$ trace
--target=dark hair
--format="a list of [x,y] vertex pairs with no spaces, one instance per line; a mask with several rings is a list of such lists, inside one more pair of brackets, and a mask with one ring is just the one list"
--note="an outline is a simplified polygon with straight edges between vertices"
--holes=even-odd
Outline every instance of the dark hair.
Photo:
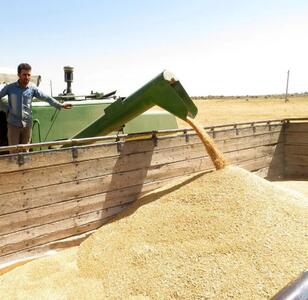
[[19,64],[17,69],[18,73],[19,74],[20,74],[22,70],[32,71],[30,70],[32,69],[31,66],[27,63],[23,63]]

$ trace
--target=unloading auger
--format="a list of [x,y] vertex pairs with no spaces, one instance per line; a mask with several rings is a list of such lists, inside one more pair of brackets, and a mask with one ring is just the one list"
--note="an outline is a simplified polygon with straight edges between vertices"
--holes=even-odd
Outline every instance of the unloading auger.
[[184,120],[186,120],[188,116],[194,118],[198,112],[197,108],[177,78],[170,72],[165,70],[131,95],[126,98],[120,98],[106,108],[103,115],[102,115],[89,125],[88,125],[73,136],[72,139],[85,138],[90,137],[107,135],[113,131],[121,129],[124,124],[156,105],[166,110],[172,114]]

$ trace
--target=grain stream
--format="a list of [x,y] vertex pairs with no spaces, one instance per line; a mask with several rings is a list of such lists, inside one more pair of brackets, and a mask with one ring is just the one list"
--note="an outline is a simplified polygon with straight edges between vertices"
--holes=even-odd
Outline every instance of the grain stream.
[[186,121],[196,132],[202,142],[216,169],[217,170],[224,168],[226,165],[226,161],[223,156],[223,155],[219,150],[212,139],[198,122],[189,117],[187,117]]

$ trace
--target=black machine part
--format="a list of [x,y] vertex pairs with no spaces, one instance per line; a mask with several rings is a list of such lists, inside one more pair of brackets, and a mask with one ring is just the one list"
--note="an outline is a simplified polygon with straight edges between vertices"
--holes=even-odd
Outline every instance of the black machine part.
[[0,111],[0,146],[6,146],[8,145],[7,134],[7,126],[6,113],[2,111]]
[[67,84],[67,86],[66,90],[64,90],[63,94],[67,94],[69,95],[73,94],[72,92],[71,85],[73,81],[73,72],[74,68],[69,66],[65,66],[64,69],[64,79]]
[[291,282],[274,296],[270,299],[272,300],[308,300],[308,271],[305,271],[295,280]]

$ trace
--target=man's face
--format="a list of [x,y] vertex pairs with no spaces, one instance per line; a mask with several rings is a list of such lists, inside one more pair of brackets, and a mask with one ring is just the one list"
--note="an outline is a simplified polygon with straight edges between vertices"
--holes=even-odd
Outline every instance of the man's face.
[[18,74],[19,80],[19,82],[22,87],[26,87],[29,83],[31,78],[31,70],[26,70],[22,69],[20,73]]

